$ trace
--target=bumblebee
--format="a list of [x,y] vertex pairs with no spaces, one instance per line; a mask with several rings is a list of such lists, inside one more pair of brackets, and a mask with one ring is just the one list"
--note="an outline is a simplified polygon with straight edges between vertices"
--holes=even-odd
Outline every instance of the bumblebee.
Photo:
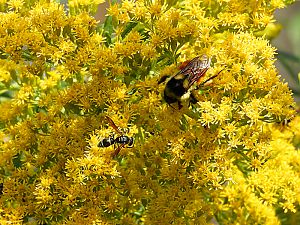
[[[177,102],[178,104],[178,108],[181,109],[182,107],[182,101],[189,98],[195,101],[195,99],[190,93],[195,83],[201,83],[203,79],[202,79],[205,74],[210,67],[211,60],[207,55],[203,55],[200,57],[196,57],[190,61],[185,62],[179,67],[180,71],[171,77],[166,84],[164,91],[164,100],[170,105]],[[158,83],[159,84],[165,81],[169,76],[163,76]],[[216,77],[218,74],[203,82],[202,85],[210,80]]]
[[127,145],[127,147],[132,148],[134,144],[134,139],[133,137],[129,137],[124,134],[119,127],[118,128],[110,117],[106,116],[106,120],[107,119],[109,123],[113,128],[120,136],[114,138],[114,136],[110,136],[107,138],[105,138],[98,143],[98,147],[108,147],[115,144],[119,144],[118,145],[117,149],[113,152],[112,157],[116,157],[119,153],[121,149]]

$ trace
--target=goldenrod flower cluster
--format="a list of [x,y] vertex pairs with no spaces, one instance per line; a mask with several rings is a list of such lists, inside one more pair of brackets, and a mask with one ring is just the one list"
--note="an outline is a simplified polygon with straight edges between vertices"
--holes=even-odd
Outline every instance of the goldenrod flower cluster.
[[[291,1],[283,0],[125,0],[120,3],[111,2],[105,21],[96,21],[93,16],[102,0],[71,0],[63,4],[55,1],[33,0],[2,0],[0,4],[0,167],[0,181],[3,185],[0,195],[0,224],[208,224],[213,222],[220,224],[279,224],[283,221],[288,224],[299,224],[300,180],[300,117],[295,117],[294,102],[287,84],[282,82],[274,65],[275,50],[265,38],[255,36],[274,20],[273,13],[275,9],[285,7]],[[212,59],[212,65],[204,77],[208,78],[222,71],[210,85],[193,90],[197,103],[184,105],[180,110],[165,103],[162,96],[166,84],[157,84],[161,77],[175,74],[181,62],[204,54]],[[113,144],[106,148],[99,145],[103,139],[111,137],[116,138],[122,134],[135,139],[133,148],[120,144]],[[119,129],[119,134],[107,118],[111,118]],[[115,150],[120,150],[119,154],[113,157]]]

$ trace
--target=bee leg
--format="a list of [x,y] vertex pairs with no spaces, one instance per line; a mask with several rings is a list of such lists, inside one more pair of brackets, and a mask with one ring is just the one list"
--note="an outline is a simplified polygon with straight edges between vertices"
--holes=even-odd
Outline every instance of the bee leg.
[[170,104],[168,104],[169,106],[175,110],[177,110]]
[[179,100],[178,103],[178,110],[180,110],[183,106]]
[[193,91],[190,96],[190,97],[189,106],[190,104],[190,103],[195,104],[198,102],[198,101],[193,93]]

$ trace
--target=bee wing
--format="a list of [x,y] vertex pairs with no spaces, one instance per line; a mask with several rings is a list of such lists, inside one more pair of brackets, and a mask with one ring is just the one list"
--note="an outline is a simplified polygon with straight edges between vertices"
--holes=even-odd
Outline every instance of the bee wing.
[[111,126],[114,128],[117,133],[122,134],[123,134],[119,127],[118,128],[110,117],[106,116],[106,118]]
[[187,89],[188,89],[197,81],[204,75],[209,68],[210,67],[211,59],[209,58],[205,55],[204,55],[200,58],[201,57],[196,57],[193,59],[183,68],[176,74],[173,76],[180,75],[188,78],[188,85]]

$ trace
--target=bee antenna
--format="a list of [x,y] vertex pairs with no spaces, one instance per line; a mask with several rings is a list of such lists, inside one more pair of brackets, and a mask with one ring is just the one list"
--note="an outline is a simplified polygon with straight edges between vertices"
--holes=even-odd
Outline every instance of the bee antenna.
[[206,83],[218,76],[221,72],[225,70],[225,68],[224,68],[215,75],[209,78],[200,85],[202,86]]
[[166,79],[170,76],[166,75],[163,75],[165,76],[162,76],[158,82],[158,84],[160,84],[166,81]]

